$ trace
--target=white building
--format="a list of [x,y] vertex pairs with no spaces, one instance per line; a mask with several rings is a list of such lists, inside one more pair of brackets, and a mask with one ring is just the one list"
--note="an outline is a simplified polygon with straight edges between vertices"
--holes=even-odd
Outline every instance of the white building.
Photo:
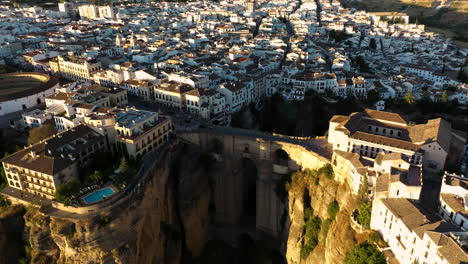
[[380,232],[383,238],[388,244],[398,261],[402,264],[425,263],[436,264],[453,264],[466,263],[468,260],[468,255],[464,249],[468,244],[468,233],[434,215],[429,214],[422,206],[413,200],[402,198],[384,198],[374,200],[373,204],[371,222],[371,228]]
[[447,221],[459,226],[466,231],[468,228],[468,179],[456,175],[445,173],[442,183],[439,199],[440,203],[439,212],[443,218]]
[[24,125],[30,128],[33,128],[38,127],[44,124],[47,120],[51,120],[52,116],[39,109],[36,109],[29,112],[25,113],[22,114],[22,118]]
[[[441,118],[430,120],[425,124],[408,124],[400,115],[392,113],[366,109],[365,111],[351,114],[350,116],[334,116],[330,121],[330,125],[328,133],[328,142],[332,145],[334,150],[339,150],[356,153],[370,158],[375,159],[378,153],[382,152],[389,153],[395,152],[403,154],[404,158],[414,165],[423,164],[424,168],[430,170],[437,172],[444,169],[446,163],[457,163],[461,160],[462,150],[459,145],[464,145],[465,139],[454,132],[451,128],[451,124]],[[447,153],[451,153],[450,157]]]

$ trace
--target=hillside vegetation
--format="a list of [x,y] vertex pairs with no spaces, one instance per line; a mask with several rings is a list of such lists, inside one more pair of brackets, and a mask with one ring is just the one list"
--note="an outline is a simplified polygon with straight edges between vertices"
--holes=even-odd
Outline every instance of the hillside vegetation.
[[430,30],[454,39],[461,46],[468,46],[468,0],[409,0],[367,0],[355,1],[341,0],[342,4],[347,7],[352,7],[369,11],[369,12],[390,11],[397,11],[404,12],[410,15],[413,22],[417,21],[428,26]]

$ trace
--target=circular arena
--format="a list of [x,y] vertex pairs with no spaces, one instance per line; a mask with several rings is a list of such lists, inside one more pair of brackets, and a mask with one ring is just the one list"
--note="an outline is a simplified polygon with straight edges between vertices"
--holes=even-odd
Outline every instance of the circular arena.
[[0,116],[3,116],[7,114],[24,110],[36,106],[45,102],[45,97],[54,94],[55,89],[59,87],[58,79],[47,74],[32,72],[19,72],[17,73],[0,74]]

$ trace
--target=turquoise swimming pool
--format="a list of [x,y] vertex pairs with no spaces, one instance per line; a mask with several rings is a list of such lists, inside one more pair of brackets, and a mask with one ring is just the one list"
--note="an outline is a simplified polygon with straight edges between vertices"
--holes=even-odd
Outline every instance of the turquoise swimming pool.
[[85,203],[94,203],[100,201],[104,199],[104,197],[109,197],[116,193],[116,191],[111,187],[105,187],[107,188],[100,189],[89,194],[82,198]]

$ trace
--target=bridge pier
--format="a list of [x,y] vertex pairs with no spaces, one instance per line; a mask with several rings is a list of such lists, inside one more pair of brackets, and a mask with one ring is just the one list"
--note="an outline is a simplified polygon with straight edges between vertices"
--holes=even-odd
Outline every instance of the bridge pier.
[[[213,153],[215,148],[218,158],[219,172],[215,177],[214,201],[215,205],[215,225],[219,226],[217,233],[222,234],[229,233],[229,239],[224,235],[220,236],[232,242],[236,241],[238,234],[248,233],[258,238],[268,237],[273,239],[282,235],[282,222],[288,222],[281,219],[287,208],[276,194],[277,183],[290,172],[303,168],[317,169],[329,162],[329,158],[324,157],[306,148],[304,143],[293,141],[287,137],[270,140],[264,137],[247,136],[245,131],[239,131],[240,135],[219,133],[215,131],[206,131],[204,132],[192,132],[179,135],[184,139],[198,145],[204,149]],[[246,176],[243,162],[246,158],[256,165],[256,175]],[[252,206],[253,201],[255,205],[255,216],[246,215],[246,207]],[[255,198],[250,200],[251,188],[255,184]]]

